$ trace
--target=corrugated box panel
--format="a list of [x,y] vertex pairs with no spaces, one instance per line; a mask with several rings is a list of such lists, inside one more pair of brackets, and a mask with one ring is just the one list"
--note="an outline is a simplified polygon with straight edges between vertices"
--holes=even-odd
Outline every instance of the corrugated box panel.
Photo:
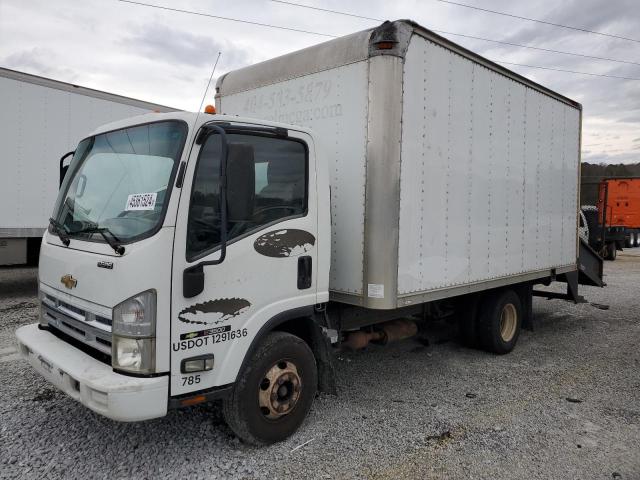
[[298,125],[311,128],[318,139],[319,154],[326,156],[331,188],[332,243],[331,256],[330,289],[334,291],[361,295],[363,282],[363,250],[365,183],[365,165],[367,134],[367,102],[368,68],[366,60],[328,70],[322,71],[247,91],[223,96],[220,100],[221,113],[226,113]]
[[406,56],[404,78],[398,269],[398,295],[405,295],[513,276],[523,273],[574,264],[576,259],[576,235],[579,116],[578,110],[414,34]]

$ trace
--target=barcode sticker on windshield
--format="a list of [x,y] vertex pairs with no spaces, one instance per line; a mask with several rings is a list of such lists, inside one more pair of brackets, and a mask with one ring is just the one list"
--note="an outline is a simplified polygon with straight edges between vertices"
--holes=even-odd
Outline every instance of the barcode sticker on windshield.
[[156,200],[157,193],[149,193],[133,194],[129,195],[127,200],[125,209],[126,211],[141,210],[152,210],[155,208]]

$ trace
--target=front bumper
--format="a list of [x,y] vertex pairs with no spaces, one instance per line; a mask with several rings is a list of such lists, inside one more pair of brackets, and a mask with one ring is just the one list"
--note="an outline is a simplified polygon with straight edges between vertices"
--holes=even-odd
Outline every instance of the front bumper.
[[119,421],[138,421],[165,416],[168,411],[168,375],[150,378],[133,377],[113,372],[112,368],[70,345],[46,330],[39,330],[37,323],[19,328],[16,332],[20,354],[37,371],[51,383],[90,409],[108,418]]

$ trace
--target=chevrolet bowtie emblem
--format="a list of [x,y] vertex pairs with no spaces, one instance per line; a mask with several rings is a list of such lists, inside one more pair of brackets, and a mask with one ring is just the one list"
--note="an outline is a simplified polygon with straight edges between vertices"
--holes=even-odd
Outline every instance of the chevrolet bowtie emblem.
[[71,289],[76,287],[77,285],[77,280],[73,278],[73,276],[69,274],[65,274],[67,275],[62,276],[60,280],[62,284],[64,284],[66,288]]

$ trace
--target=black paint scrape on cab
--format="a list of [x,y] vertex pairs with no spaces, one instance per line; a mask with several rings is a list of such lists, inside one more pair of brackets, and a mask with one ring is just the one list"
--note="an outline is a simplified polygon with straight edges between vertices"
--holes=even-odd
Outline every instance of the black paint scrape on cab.
[[[223,323],[241,313],[246,309],[252,305],[248,300],[240,298],[223,298],[195,304],[184,309],[178,314],[178,319],[185,323],[206,325]],[[193,314],[196,318],[201,314],[217,313],[221,315],[215,320],[192,320],[183,317],[187,314]]]
[[303,255],[313,248],[315,244],[315,237],[310,233],[306,231],[297,229],[284,229],[266,233],[257,238],[254,243],[254,249],[260,254],[265,256],[279,258]]

